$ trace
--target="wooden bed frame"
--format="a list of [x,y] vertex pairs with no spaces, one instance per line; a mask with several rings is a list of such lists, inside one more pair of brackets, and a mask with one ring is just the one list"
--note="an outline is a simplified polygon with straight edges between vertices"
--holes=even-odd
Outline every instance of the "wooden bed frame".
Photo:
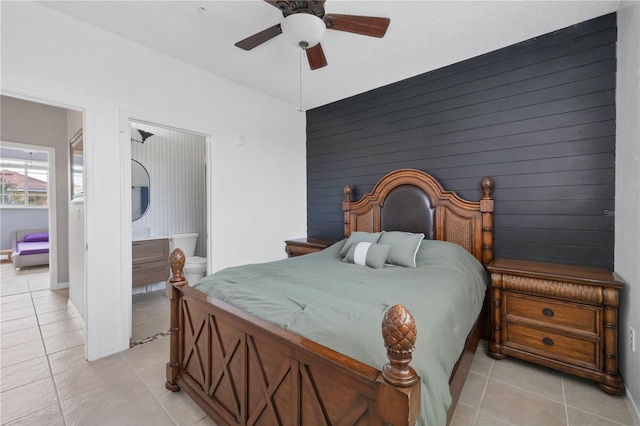
[[[182,389],[215,421],[222,425],[252,425],[256,424],[309,425],[331,424],[414,425],[420,411],[420,379],[409,365],[415,341],[416,327],[410,313],[399,304],[390,308],[383,319],[382,332],[389,362],[379,370],[245,312],[190,287],[182,275],[185,255],[178,249],[171,254],[171,285],[170,359],[167,365],[167,389],[174,391]],[[408,189],[410,203],[416,192],[426,194],[430,203],[426,229],[435,239],[448,241],[461,245],[486,265],[493,259],[493,217],[492,180],[485,177],[481,183],[483,195],[479,202],[467,201],[444,189],[432,176],[417,170],[403,169],[388,174],[377,183],[372,192],[356,202],[351,201],[351,187],[345,187],[344,211],[346,237],[355,231],[378,232],[390,223],[397,230],[415,231],[415,218],[408,214],[408,226],[397,225],[396,216],[407,216],[391,206],[394,199],[405,198]],[[447,418],[449,422],[468,372],[485,322],[479,318],[455,367],[449,382],[453,400]]]

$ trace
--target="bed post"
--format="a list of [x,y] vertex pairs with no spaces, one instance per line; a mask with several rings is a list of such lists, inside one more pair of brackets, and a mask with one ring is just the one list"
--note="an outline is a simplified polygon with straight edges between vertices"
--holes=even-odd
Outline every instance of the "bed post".
[[486,267],[493,259],[493,220],[494,202],[492,194],[494,186],[494,180],[489,177],[484,177],[481,182],[481,186],[483,195],[480,201],[480,208],[482,216],[482,262]]
[[344,236],[349,237],[351,233],[350,224],[350,205],[352,201],[352,189],[350,185],[346,185],[343,190],[344,194],[344,199],[342,207],[344,212]]
[[185,254],[179,249],[175,249],[170,255],[170,266],[172,275],[168,283],[170,287],[170,327],[169,331],[170,335],[170,359],[166,366],[166,376],[167,380],[164,386],[169,390],[175,392],[180,389],[176,382],[176,378],[179,370],[178,358],[179,342],[178,328],[179,324],[179,313],[180,291],[173,285],[183,286],[188,284],[182,273],[185,261]]
[[415,345],[417,333],[415,321],[411,313],[403,305],[395,305],[387,310],[382,322],[382,332],[389,362],[382,367],[382,378],[379,378],[376,392],[378,401],[386,401],[385,404],[378,405],[378,415],[387,423],[395,426],[404,425],[415,425],[420,409],[420,378],[414,369],[409,365]]

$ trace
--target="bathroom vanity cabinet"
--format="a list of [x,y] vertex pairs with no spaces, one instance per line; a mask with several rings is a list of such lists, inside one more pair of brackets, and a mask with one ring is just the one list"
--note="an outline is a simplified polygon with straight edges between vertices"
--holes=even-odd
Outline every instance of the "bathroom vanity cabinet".
[[160,238],[156,239],[149,239],[132,241],[132,286],[134,287],[152,284],[168,280],[169,276],[169,242],[167,238]]

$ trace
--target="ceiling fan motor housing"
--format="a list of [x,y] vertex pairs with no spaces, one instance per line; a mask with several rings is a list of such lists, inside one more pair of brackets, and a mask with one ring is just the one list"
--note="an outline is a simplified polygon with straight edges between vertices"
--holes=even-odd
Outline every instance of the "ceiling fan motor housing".
[[295,1],[277,0],[276,5],[282,12],[285,18],[286,17],[293,14],[304,13],[314,15],[322,19],[325,14],[324,5],[324,1],[319,1],[315,0],[311,1]]

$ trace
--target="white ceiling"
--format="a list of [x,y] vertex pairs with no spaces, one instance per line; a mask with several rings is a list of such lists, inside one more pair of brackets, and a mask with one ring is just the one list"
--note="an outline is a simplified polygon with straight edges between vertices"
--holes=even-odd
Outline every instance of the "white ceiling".
[[[619,0],[591,1],[359,1],[327,0],[325,7],[326,13],[352,14],[388,17],[392,20],[385,37],[381,39],[332,30],[326,32],[322,44],[329,66],[311,72],[305,59],[303,63],[302,84],[303,109],[310,109],[513,44],[599,16],[617,11]],[[240,50],[234,43],[281,21],[283,16],[278,9],[261,0],[241,1],[43,1],[46,5],[111,32],[297,106],[300,98],[300,51],[281,35],[250,51]],[[205,13],[198,13],[200,5],[207,9]]]

